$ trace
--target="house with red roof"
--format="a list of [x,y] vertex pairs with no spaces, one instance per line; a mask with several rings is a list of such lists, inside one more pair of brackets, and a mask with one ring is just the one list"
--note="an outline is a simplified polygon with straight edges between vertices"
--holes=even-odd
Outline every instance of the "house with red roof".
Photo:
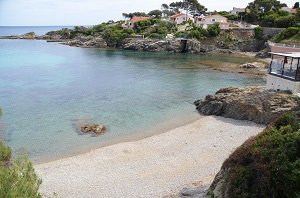
[[177,14],[170,16],[170,20],[175,22],[177,25],[181,24],[186,21],[190,20],[194,22],[194,20],[193,16],[187,14],[181,13],[177,13]]
[[140,21],[148,20],[152,18],[150,17],[139,16],[136,16],[132,17],[132,18],[128,20],[123,24],[122,25],[123,28],[134,28],[135,24],[136,23]]

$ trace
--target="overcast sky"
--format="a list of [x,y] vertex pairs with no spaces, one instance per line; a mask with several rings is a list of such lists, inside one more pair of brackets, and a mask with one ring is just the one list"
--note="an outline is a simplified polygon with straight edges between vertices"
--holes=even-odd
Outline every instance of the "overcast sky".
[[[110,20],[118,20],[122,19],[122,13],[126,13],[130,12],[139,11],[147,12],[154,9],[160,9],[161,3],[169,3],[173,0],[0,0],[0,26],[14,26],[18,25],[22,26],[39,25],[91,25]],[[202,0],[198,1],[205,6],[211,11],[218,10],[230,10],[233,6],[238,7],[245,7],[248,3],[248,1],[242,0]],[[290,6],[294,5],[295,0],[284,0]]]

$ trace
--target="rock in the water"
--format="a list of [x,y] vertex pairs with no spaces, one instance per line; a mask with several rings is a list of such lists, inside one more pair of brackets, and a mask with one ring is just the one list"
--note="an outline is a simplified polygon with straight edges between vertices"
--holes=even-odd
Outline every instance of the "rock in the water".
[[196,109],[201,113],[207,115],[216,115],[239,120],[247,120],[262,124],[268,124],[276,118],[285,112],[290,111],[296,108],[299,105],[295,96],[286,92],[278,92],[265,90],[265,87],[249,87],[243,88],[229,87],[221,89],[213,96],[209,95],[203,100],[195,101]]
[[266,64],[264,63],[256,62],[252,62],[254,63],[246,63],[239,66],[240,68],[249,69],[264,68],[266,68]]
[[80,127],[80,131],[84,133],[91,133],[100,134],[105,132],[106,131],[106,127],[104,125],[94,124],[84,124],[84,125]]
[[31,32],[24,34],[20,36],[20,39],[36,39],[37,37],[37,36],[34,32]]

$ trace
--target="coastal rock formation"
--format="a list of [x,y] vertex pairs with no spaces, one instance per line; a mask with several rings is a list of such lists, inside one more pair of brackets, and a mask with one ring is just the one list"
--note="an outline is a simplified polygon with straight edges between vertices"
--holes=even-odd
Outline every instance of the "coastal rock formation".
[[107,46],[107,44],[104,39],[100,36],[96,37],[90,36],[78,36],[73,39],[67,42],[66,44],[70,46],[83,47],[100,48],[106,48]]
[[24,34],[20,36],[22,39],[36,39],[37,37],[37,36],[34,32],[31,32]]
[[145,39],[125,39],[123,43],[120,47],[121,48],[127,50],[143,51],[156,52],[160,51],[175,52],[179,53],[182,52],[193,53],[207,51],[207,49],[203,49],[200,42],[196,40],[187,40],[186,43],[180,40],[175,39],[171,40],[165,40]]
[[295,96],[286,92],[278,92],[265,90],[265,87],[251,87],[241,88],[233,87],[229,87],[218,90],[215,95],[207,95],[204,100],[199,100],[195,101],[196,109],[201,113],[205,115],[216,115],[239,120],[247,120],[262,124],[267,124],[271,122],[275,119],[280,115],[284,113],[293,110],[299,105]]
[[254,63],[246,63],[239,66],[241,68],[248,69],[252,69],[255,68],[253,69],[258,68],[266,68],[266,64],[264,63],[256,62],[252,62]]
[[84,124],[84,125],[80,127],[80,131],[84,133],[94,133],[99,135],[100,134],[104,133],[106,131],[106,127],[104,125],[96,124]]

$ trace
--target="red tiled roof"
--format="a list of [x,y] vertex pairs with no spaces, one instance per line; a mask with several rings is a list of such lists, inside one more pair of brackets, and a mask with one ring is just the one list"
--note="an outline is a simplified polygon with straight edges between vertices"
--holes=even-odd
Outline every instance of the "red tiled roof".
[[134,23],[145,20],[151,19],[151,17],[145,17],[141,16],[137,17],[139,16],[135,16],[129,20]]
[[177,18],[178,16],[187,15],[182,13],[178,13],[169,17],[172,18]]

